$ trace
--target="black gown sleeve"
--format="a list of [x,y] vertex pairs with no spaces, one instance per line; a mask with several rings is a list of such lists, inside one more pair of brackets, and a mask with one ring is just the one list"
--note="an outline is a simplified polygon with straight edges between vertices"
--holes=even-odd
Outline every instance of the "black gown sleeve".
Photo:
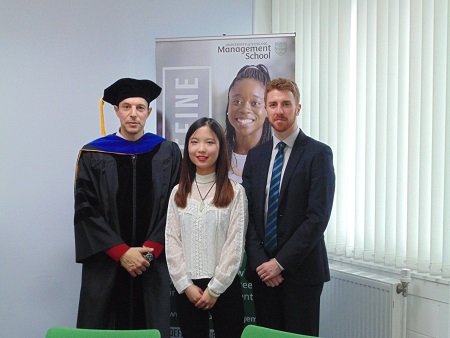
[[99,158],[105,155],[98,153],[85,151],[81,150],[79,157],[75,181],[75,189],[74,193],[75,197],[74,224],[75,238],[76,260],[79,263],[100,252],[103,252],[112,247],[124,243],[118,232],[114,230],[115,226],[119,226],[114,218],[115,213],[110,211],[110,206],[108,203],[110,191],[105,181],[107,177],[116,176]]

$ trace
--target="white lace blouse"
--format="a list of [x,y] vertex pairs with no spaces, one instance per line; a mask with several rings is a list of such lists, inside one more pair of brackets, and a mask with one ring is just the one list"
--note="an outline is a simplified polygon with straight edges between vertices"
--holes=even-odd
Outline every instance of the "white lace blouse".
[[[192,280],[207,278],[211,278],[208,287],[214,292],[221,294],[229,287],[238,272],[242,262],[248,219],[247,199],[244,188],[239,184],[233,181],[234,197],[229,206],[225,208],[217,208],[212,203],[216,186],[209,191],[215,180],[215,173],[208,175],[196,175],[198,190],[194,181],[185,209],[179,208],[174,201],[174,195],[178,189],[178,185],[174,187],[169,202],[166,225],[165,242],[166,256],[170,275],[173,283],[178,293],[182,293],[186,288],[193,284]],[[201,203],[203,197],[205,203]]]

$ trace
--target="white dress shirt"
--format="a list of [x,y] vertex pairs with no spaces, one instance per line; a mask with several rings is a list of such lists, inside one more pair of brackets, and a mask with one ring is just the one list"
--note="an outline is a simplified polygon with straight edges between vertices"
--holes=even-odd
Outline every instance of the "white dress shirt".
[[[301,129],[297,128],[293,133],[283,140],[279,140],[274,134],[273,139],[273,146],[271,160],[269,168],[268,177],[266,185],[266,189],[265,212],[265,222],[267,222],[267,212],[269,193],[272,173],[273,169],[273,165],[276,155],[278,151],[278,145],[281,141],[285,143],[283,163],[281,176],[280,179],[280,189],[281,189],[283,177],[284,175],[285,169],[292,151],[293,146],[298,135]],[[281,269],[284,270],[284,267],[280,265],[276,258],[275,260]]]
[[278,143],[282,141],[287,145],[284,149],[284,154],[282,171],[280,181],[280,190],[281,188],[282,182],[286,166],[290,157],[291,152],[296,139],[301,129],[297,128],[293,133],[284,140],[279,140],[274,134],[273,139],[273,145],[271,161],[269,167],[268,177],[266,185],[266,195],[265,214],[267,217],[267,206],[270,187],[272,173],[273,169],[273,165],[276,155],[278,151]]

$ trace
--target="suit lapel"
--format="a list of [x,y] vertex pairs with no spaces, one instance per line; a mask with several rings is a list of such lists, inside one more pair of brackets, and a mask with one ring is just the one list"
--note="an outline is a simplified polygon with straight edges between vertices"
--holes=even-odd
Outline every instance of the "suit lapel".
[[283,197],[289,184],[289,182],[303,154],[306,149],[307,139],[306,135],[300,130],[298,135],[295,141],[287,164],[285,170],[281,184],[279,200],[281,200]]

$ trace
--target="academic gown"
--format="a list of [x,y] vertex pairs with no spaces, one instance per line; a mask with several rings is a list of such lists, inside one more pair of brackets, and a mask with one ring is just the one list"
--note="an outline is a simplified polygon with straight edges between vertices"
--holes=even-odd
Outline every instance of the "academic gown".
[[77,327],[86,328],[115,329],[135,329],[156,328],[160,330],[163,338],[169,334],[170,326],[170,281],[164,251],[152,262],[150,268],[141,275],[134,278],[117,262],[104,252],[118,245],[125,244],[131,247],[142,246],[146,240],[164,245],[167,204],[172,188],[178,183],[181,160],[181,155],[178,145],[147,132],[140,140],[134,142],[125,140],[113,134],[92,142],[81,149],[78,160],[75,187],[75,231],[76,261],[83,264]]

